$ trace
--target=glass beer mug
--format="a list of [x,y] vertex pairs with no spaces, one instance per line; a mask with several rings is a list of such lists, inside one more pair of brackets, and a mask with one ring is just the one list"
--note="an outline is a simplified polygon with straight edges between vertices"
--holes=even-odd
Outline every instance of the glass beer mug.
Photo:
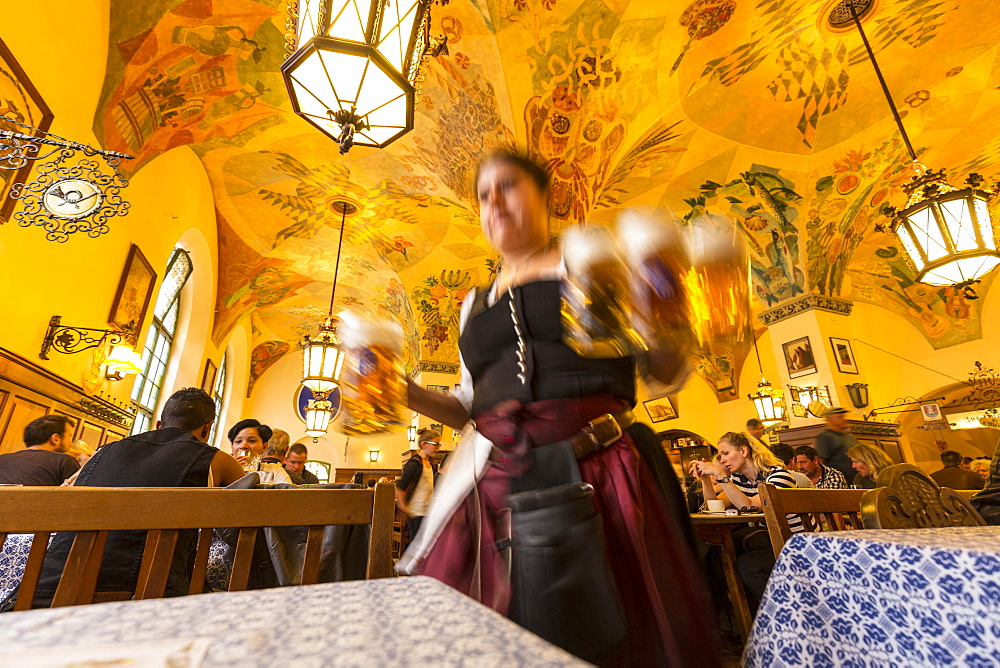
[[704,217],[688,228],[688,252],[692,267],[685,278],[690,300],[691,325],[699,346],[735,346],[748,340],[751,332],[748,248],[733,224],[720,219]]
[[633,325],[640,336],[648,346],[672,345],[685,350],[692,341],[689,302],[684,277],[689,268],[683,235],[678,225],[666,213],[653,210],[632,208],[622,212],[617,220],[618,238],[631,272],[630,289],[633,314]]
[[564,340],[580,357],[595,358],[621,357],[631,354],[641,343],[637,331],[632,327],[626,271],[613,238],[604,228],[585,229],[574,227],[566,230],[562,236],[562,246],[567,272],[561,291],[561,313]]
[[361,436],[385,433],[401,429],[405,419],[406,386],[400,356],[403,334],[400,324],[381,317],[346,312],[341,315],[340,336],[346,355],[341,387],[344,411],[342,430],[345,435]]

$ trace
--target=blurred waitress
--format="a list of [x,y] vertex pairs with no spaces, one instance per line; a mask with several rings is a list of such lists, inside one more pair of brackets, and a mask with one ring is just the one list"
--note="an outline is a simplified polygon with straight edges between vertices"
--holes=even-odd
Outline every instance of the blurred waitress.
[[[409,384],[409,407],[458,430],[474,418],[476,429],[492,443],[491,462],[479,476],[475,495],[470,494],[434,527],[430,516],[413,551],[409,572],[432,576],[488,604],[508,600],[506,568],[496,548],[497,522],[513,477],[523,475],[530,462],[529,449],[577,437],[591,420],[610,413],[623,431],[621,437],[578,461],[581,478],[595,488],[595,504],[602,517],[605,550],[628,624],[628,637],[621,651],[607,662],[633,665],[718,666],[708,592],[694,557],[690,525],[675,473],[649,427],[635,422],[630,410],[636,402],[636,358],[588,359],[577,355],[564,343],[560,313],[560,286],[566,270],[560,250],[550,243],[548,175],[538,165],[517,155],[497,154],[481,163],[475,184],[485,239],[502,255],[502,268],[491,285],[465,298],[460,321],[461,386],[450,396]],[[685,350],[654,346],[643,366],[654,379],[677,388],[686,375]],[[431,515],[449,506],[437,497]],[[451,468],[442,482],[455,483]],[[564,610],[571,619],[575,610]]]

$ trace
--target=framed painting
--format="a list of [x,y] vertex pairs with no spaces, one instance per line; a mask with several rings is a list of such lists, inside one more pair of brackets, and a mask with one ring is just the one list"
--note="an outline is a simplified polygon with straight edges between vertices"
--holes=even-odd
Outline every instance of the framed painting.
[[[0,131],[12,131],[40,136],[51,126],[54,115],[4,42],[0,38]],[[24,183],[28,181],[32,165],[29,160],[24,166],[12,170],[0,169],[0,224],[10,219],[17,202],[9,196],[13,183]],[[21,123],[37,128],[36,133],[17,124]]]
[[201,389],[211,395],[213,394],[214,385],[218,369],[214,362],[210,359],[206,359],[205,366],[201,383]]
[[782,344],[783,352],[790,379],[812,374],[817,371],[815,360],[808,335],[795,340]]
[[135,345],[151,299],[157,276],[152,267],[137,245],[132,243],[109,316],[108,323],[123,333],[130,344]]
[[830,337],[833,354],[839,371],[843,373],[854,374],[860,374],[854,357],[852,348],[849,340],[840,338]]
[[652,422],[656,423],[679,417],[669,397],[662,397],[649,400],[643,402]]

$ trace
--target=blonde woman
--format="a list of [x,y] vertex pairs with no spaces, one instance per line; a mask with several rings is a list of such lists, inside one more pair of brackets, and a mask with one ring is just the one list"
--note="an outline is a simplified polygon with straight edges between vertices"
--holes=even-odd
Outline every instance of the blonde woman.
[[879,448],[862,444],[858,444],[847,451],[847,455],[851,458],[852,468],[858,473],[853,477],[852,485],[857,488],[866,489],[874,489],[877,485],[878,475],[886,468],[894,464],[884,451]]
[[[727,507],[761,509],[757,486],[764,481],[780,488],[796,488],[795,480],[774,454],[756,439],[749,439],[742,433],[728,432],[718,440],[719,462],[691,462],[691,474],[701,479],[705,500],[722,499]],[[759,601],[763,596],[767,581],[775,562],[774,555],[766,529],[747,526],[734,530],[733,537],[738,553],[736,566],[745,586]],[[798,514],[788,514],[789,525],[793,533],[804,531],[801,519]],[[712,483],[712,476],[722,491],[717,493]]]

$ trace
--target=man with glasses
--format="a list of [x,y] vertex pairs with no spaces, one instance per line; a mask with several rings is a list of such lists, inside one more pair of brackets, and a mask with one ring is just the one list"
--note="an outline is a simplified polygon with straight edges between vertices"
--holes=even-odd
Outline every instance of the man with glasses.
[[410,539],[415,538],[423,518],[427,513],[433,493],[434,477],[437,471],[436,465],[433,461],[433,456],[440,447],[441,434],[431,429],[425,428],[420,431],[417,438],[418,452],[404,465],[400,480],[395,490],[397,508],[408,517],[407,523]]

